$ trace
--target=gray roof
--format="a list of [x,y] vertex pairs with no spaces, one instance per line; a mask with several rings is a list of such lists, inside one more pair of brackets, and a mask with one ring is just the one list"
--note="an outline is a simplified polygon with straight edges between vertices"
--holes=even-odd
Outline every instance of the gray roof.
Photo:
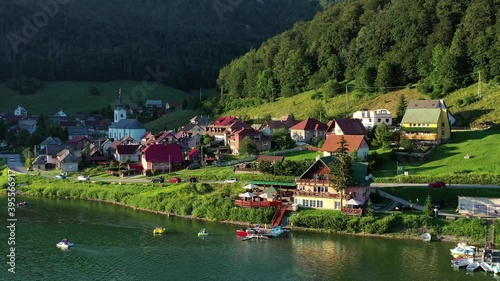
[[56,137],[47,137],[44,141],[39,144],[40,146],[51,145],[63,144],[62,140],[60,138]]
[[46,148],[40,151],[40,154],[52,155],[50,156],[54,157],[63,150],[66,149],[72,151],[73,149],[71,145],[63,145],[57,144],[55,145],[46,145]]
[[411,100],[408,102],[407,109],[427,108],[446,108],[446,106],[443,100]]
[[81,126],[72,126],[68,127],[68,135],[72,136],[73,135],[88,135],[88,128]]
[[46,164],[46,156],[44,155],[39,155],[32,163],[32,165],[39,165]]
[[70,150],[66,149],[64,149],[64,150],[58,153],[59,161],[61,163],[78,163],[78,159],[72,154]]
[[109,127],[109,128],[120,129],[145,129],[144,125],[141,123],[136,119],[123,119],[119,121],[112,123]]

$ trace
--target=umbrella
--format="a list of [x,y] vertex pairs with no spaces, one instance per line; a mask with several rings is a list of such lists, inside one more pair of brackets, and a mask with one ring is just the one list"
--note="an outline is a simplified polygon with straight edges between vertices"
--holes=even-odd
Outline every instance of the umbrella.
[[272,194],[270,193],[264,193],[260,195],[259,196],[259,197],[267,199],[272,199],[276,197]]
[[273,187],[269,187],[267,188],[262,192],[265,193],[278,193],[278,191]]
[[250,192],[247,192],[239,194],[239,197],[246,198],[252,198],[256,196],[256,194]]
[[258,188],[259,187],[253,184],[248,184],[243,187],[243,188],[247,190],[250,190]]
[[356,205],[361,205],[361,202],[358,201],[354,199],[351,199],[347,201],[346,204],[347,205],[354,205],[358,206]]

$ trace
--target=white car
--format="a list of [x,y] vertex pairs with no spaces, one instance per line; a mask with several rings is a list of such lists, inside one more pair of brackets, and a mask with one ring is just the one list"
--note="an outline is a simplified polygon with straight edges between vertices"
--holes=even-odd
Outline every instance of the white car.
[[14,157],[10,157],[9,160],[11,162],[16,162],[15,158]]
[[235,178],[230,178],[232,179],[225,180],[224,183],[236,183],[239,181]]
[[81,175],[79,177],[78,175],[78,180],[81,181],[88,181],[89,180],[89,176]]

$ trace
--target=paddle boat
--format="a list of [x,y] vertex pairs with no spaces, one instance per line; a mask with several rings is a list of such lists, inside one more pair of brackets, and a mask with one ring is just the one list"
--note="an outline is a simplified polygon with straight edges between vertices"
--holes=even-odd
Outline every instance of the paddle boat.
[[160,226],[156,227],[153,231],[153,234],[163,234],[165,231],[166,230],[165,227],[158,227]]
[[270,232],[266,234],[266,236],[271,237],[277,237],[284,233],[284,232],[281,228],[281,226],[277,226],[277,227],[272,228]]
[[463,243],[459,243],[455,248],[451,249],[450,250],[451,254],[454,255],[474,255],[476,250],[474,246],[468,246],[468,245]]
[[463,267],[465,267],[472,263],[473,263],[473,258],[459,258],[461,259],[457,259],[451,260],[452,266],[456,268]]
[[56,244],[56,248],[57,247],[61,249],[66,250],[73,246],[73,243],[69,242],[70,241],[66,238],[60,241],[60,242]]
[[28,206],[28,201],[23,201],[19,203],[18,204],[19,207],[24,207]]
[[205,228],[201,229],[198,233],[198,236],[207,236],[209,235],[208,231],[207,233]]
[[491,265],[485,262],[480,262],[480,264],[479,264],[482,269],[486,272],[493,272],[493,269]]
[[496,263],[491,266],[493,271],[493,273],[498,274],[500,273],[500,263],[498,262]]
[[476,270],[480,266],[479,262],[475,261],[476,262],[473,262],[466,267],[467,271],[471,272]]

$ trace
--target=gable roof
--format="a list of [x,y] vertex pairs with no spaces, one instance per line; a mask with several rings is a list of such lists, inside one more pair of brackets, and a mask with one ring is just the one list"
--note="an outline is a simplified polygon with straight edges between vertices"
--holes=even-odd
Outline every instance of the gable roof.
[[446,108],[446,105],[445,105],[443,100],[411,100],[408,102],[407,109],[426,108]]
[[139,145],[117,145],[116,148],[116,153],[123,155],[130,155],[135,153],[139,147]]
[[56,137],[47,137],[44,141],[39,144],[41,146],[49,145],[50,144],[52,145],[63,144],[62,140],[60,138]]
[[237,117],[229,116],[222,116],[218,118],[214,123],[215,126],[227,126],[231,123],[238,119]]
[[50,145],[46,145],[44,149],[40,151],[40,154],[44,154],[49,155],[53,157],[56,157],[58,153],[65,149],[72,151],[73,149],[74,148],[70,145],[52,144],[48,144]]
[[63,163],[77,163],[78,161],[78,159],[72,154],[70,150],[66,149],[63,149],[62,151],[57,154],[58,160],[58,162]]
[[69,126],[67,127],[68,131],[68,135],[88,135],[88,128],[81,126]]
[[407,109],[405,113],[401,122],[403,124],[412,123],[416,123],[420,124],[425,123],[437,123],[439,119],[441,113],[441,109],[437,108],[421,108],[417,109]]
[[307,119],[291,127],[290,126],[290,130],[309,130],[322,131],[326,131],[327,127],[327,125],[326,124],[321,122],[314,118],[307,118]]
[[36,159],[32,161],[32,165],[41,165],[46,164],[46,159],[45,155],[39,155]]
[[192,149],[187,155],[188,158],[196,157],[199,153],[200,152],[196,149]]
[[144,125],[141,123],[136,119],[122,119],[117,122],[112,123],[109,127],[109,128],[120,129],[145,129]]
[[305,175],[314,167],[319,163],[320,163],[326,166],[330,171],[329,164],[336,161],[336,158],[332,156],[327,156],[325,157],[318,157],[314,163],[310,166],[300,175],[299,179],[300,179]]
[[368,133],[367,129],[363,125],[361,120],[357,119],[347,118],[343,118],[345,119],[335,119],[330,126],[329,130],[332,129],[332,132],[334,127],[339,126],[339,127],[345,135],[367,135]]
[[184,161],[182,152],[180,144],[151,144],[143,150],[143,156],[147,162],[159,163],[172,162],[182,162]]
[[346,144],[348,152],[351,152],[359,149],[364,139],[364,135],[334,135],[332,134],[327,137],[321,149],[322,151],[331,152],[336,152],[340,147],[340,143],[342,136],[346,142]]
[[74,144],[85,140],[90,141],[87,137],[83,136],[77,136],[68,141],[68,144]]

